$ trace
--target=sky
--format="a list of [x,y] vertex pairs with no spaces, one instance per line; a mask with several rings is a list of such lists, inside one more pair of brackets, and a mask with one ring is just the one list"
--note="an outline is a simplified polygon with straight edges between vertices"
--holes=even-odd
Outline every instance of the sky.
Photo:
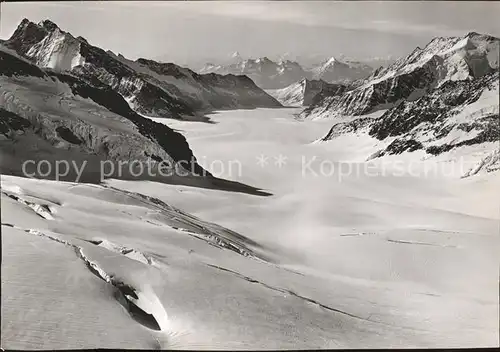
[[354,1],[348,2],[322,1],[165,1],[102,2],[61,2],[1,3],[0,37],[4,39],[10,36],[23,18],[27,18],[34,22],[50,19],[62,29],[76,36],[83,36],[92,44],[133,59],[141,57],[175,62],[180,64],[224,60],[237,51],[244,57],[263,57],[275,58],[285,54],[292,58],[344,56],[361,60],[373,57],[398,57],[408,54],[417,46],[423,46],[435,36],[462,36],[471,31],[489,34],[500,37],[500,22],[497,17],[500,12],[500,2],[428,1]]

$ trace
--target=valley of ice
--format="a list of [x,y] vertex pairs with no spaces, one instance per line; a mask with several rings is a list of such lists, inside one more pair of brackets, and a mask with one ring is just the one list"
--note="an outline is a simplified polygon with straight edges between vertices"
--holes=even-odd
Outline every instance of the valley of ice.
[[[379,141],[367,136],[348,134],[326,143],[319,141],[333,124],[331,120],[297,121],[298,108],[263,109],[222,111],[209,115],[214,124],[155,119],[183,133],[200,164],[216,176],[248,184],[270,192],[270,197],[141,181],[108,180],[102,185],[81,184],[5,176],[1,176],[2,266],[2,348],[15,349],[138,348],[157,349],[257,349],[440,347],[491,347],[499,345],[498,280],[499,208],[500,173],[492,172],[461,178],[461,174],[424,173],[426,167],[451,161],[434,159],[417,163],[418,174],[394,175],[384,163],[371,162],[369,173],[345,171],[368,163],[364,161]],[[481,160],[483,144],[472,154]],[[328,175],[319,173],[324,160]],[[414,152],[408,162],[419,159]]]

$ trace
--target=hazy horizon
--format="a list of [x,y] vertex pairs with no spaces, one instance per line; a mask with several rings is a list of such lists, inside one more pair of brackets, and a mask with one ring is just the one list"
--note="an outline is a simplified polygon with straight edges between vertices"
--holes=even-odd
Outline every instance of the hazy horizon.
[[318,2],[250,1],[175,1],[171,2],[91,2],[59,3],[2,3],[0,27],[0,37],[8,39],[23,18],[38,22],[48,18],[75,36],[83,36],[92,44],[133,59],[142,57],[185,64],[227,59],[230,54],[237,51],[244,57],[259,57],[266,56],[273,58],[286,54],[292,59],[323,58],[342,55],[361,60],[377,57],[384,58],[405,56],[417,46],[423,46],[435,36],[461,36],[471,31],[488,34],[500,37],[500,27],[495,17],[500,11],[500,3],[494,2]]

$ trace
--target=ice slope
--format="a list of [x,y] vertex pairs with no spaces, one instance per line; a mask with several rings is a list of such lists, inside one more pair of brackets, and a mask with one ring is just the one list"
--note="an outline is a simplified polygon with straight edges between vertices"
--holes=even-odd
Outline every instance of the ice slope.
[[[9,239],[5,240],[2,282],[4,322],[2,332],[3,348],[57,348],[104,347],[202,349],[256,349],[303,348],[492,346],[498,343],[496,236],[497,220],[488,219],[488,209],[498,208],[498,200],[490,195],[493,178],[455,183],[444,180],[381,177],[343,180],[301,179],[299,166],[290,153],[289,163],[281,169],[256,166],[247,146],[270,155],[287,150],[299,157],[300,151],[320,155],[320,149],[307,144],[324,126],[309,125],[304,136],[304,126],[282,111],[240,111],[229,116],[217,115],[219,138],[209,138],[215,131],[187,131],[196,149],[211,145],[212,158],[240,158],[248,168],[241,178],[245,180],[256,178],[277,195],[271,199],[147,183],[111,182],[114,186],[137,190],[191,210],[195,214],[229,225],[259,242],[273,260],[264,262],[217,246],[204,233],[209,224],[193,228],[193,218],[163,203],[113,188],[2,177],[2,229]],[[80,247],[86,259],[98,268],[99,277],[116,277],[115,282],[136,290],[140,308],[154,315],[161,330],[146,320],[144,314],[134,319],[119,298],[117,288],[92,274],[73,246]],[[471,197],[492,203],[472,216]],[[46,219],[34,211],[44,205],[54,220]],[[230,153],[221,144],[240,139]],[[248,113],[261,120],[256,125],[248,124]],[[469,209],[451,209],[459,202]],[[224,128],[235,131],[230,136]]]
[[[470,343],[489,344],[492,339],[488,333],[494,324],[487,318],[489,302],[471,303],[477,292],[456,292],[454,285],[407,282],[405,277],[385,281],[376,275],[371,278],[347,275],[339,264],[337,271],[327,265],[321,270],[313,265],[285,266],[274,261],[254,259],[217,243],[204,235],[214,226],[206,223],[197,228],[192,217],[156,200],[107,187],[40,181],[2,176],[2,229],[8,236],[2,279],[3,315],[9,319],[2,332],[3,347],[44,349],[121,346],[141,348],[209,349],[340,348],[370,346],[411,346],[458,345],[468,338]],[[406,258],[402,245],[374,236],[369,245],[377,250],[394,247],[394,258]],[[54,220],[44,219],[18,199],[49,206]],[[454,313],[458,307],[464,308],[464,321],[460,320],[462,338],[452,342]],[[331,243],[344,249],[361,246],[347,235]],[[448,311],[433,316],[431,310],[442,303],[435,295],[446,295]],[[443,239],[435,239],[425,259],[439,260],[432,248],[441,248]],[[429,314],[435,323],[453,324],[436,332],[428,325]],[[124,247],[141,253],[148,261],[128,256]],[[469,246],[471,262],[474,258],[474,245],[464,238],[460,245]],[[477,278],[474,287],[489,292],[487,284]],[[287,257],[278,251],[274,251],[274,258],[286,262]],[[450,260],[455,257],[445,249],[438,254]],[[226,230],[220,230],[233,240],[240,240]],[[19,305],[29,314],[19,315]],[[399,238],[396,233],[389,236],[395,241]],[[361,262],[352,272],[364,266]],[[478,264],[488,264],[487,258]],[[406,251],[413,253],[411,244]],[[417,245],[416,252],[424,251]]]

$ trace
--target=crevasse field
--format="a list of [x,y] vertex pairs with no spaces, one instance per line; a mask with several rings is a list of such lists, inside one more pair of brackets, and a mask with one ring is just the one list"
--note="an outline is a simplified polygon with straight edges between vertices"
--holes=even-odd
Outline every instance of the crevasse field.
[[[2,347],[8,349],[114,348],[183,349],[233,349],[443,347],[482,347],[498,345],[498,249],[500,173],[481,174],[463,179],[449,160],[419,161],[418,151],[405,161],[404,173],[387,160],[369,163],[363,161],[381,142],[349,133],[328,143],[316,142],[331,127],[332,121],[297,121],[294,116],[301,110],[288,108],[228,111],[211,114],[214,124],[161,120],[185,135],[200,164],[217,176],[259,187],[272,195],[260,196],[148,182],[108,180],[102,185],[78,184],[2,176],[1,220],[2,224]],[[123,295],[136,304],[135,310],[128,307]]]

